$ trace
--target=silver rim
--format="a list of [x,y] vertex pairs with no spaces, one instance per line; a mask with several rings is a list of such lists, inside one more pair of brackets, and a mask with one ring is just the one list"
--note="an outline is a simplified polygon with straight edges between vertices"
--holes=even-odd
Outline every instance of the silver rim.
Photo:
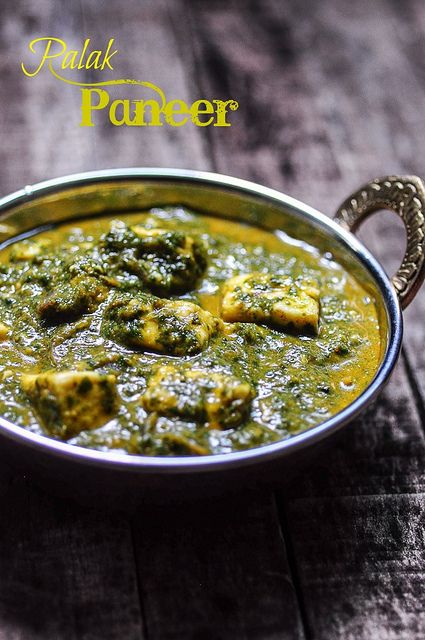
[[293,213],[310,221],[337,239],[350,251],[357,256],[373,277],[383,297],[388,318],[389,338],[384,359],[373,380],[358,398],[339,413],[322,423],[288,439],[253,449],[233,453],[209,455],[198,458],[182,457],[170,458],[102,452],[74,446],[32,433],[7,421],[0,417],[0,435],[20,444],[69,461],[103,468],[155,474],[207,472],[237,468],[277,459],[316,443],[340,429],[362,412],[365,407],[375,399],[390,376],[398,357],[402,338],[402,317],[396,294],[387,276],[373,255],[349,232],[315,209],[291,197],[269,188],[244,180],[213,173],[176,169],[131,168],[90,172],[66,176],[35,184],[0,199],[0,213],[25,203],[39,196],[84,184],[121,180],[147,179],[202,183],[249,194],[283,205]]

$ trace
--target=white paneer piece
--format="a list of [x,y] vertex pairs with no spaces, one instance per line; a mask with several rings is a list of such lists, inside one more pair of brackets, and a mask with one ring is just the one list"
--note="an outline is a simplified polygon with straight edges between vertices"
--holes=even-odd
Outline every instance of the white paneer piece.
[[199,353],[208,345],[210,338],[222,329],[223,325],[222,320],[192,302],[183,300],[169,300],[140,295],[136,298],[129,298],[125,296],[117,296],[111,303],[106,311],[102,330],[106,337],[131,347],[159,352],[164,354],[181,356]]
[[50,435],[66,440],[78,434],[84,430],[94,429],[103,425],[113,418],[118,409],[119,403],[116,387],[116,379],[114,375],[100,373],[92,371],[70,371],[54,372],[38,373],[40,374],[23,374],[21,380],[21,387],[28,397],[33,407],[35,413],[44,428]]
[[249,411],[251,400],[254,394],[251,385],[232,376],[217,372],[204,371],[169,365],[159,366],[150,379],[147,389],[142,398],[142,405],[148,413],[171,417],[176,417],[205,424],[212,429],[223,429],[237,426],[244,420]]
[[251,273],[234,277],[225,282],[222,291],[222,318],[228,322],[248,322],[260,324],[266,324],[276,328],[286,328],[299,333],[312,333],[317,334],[319,321],[319,289],[317,283],[310,280],[295,280],[289,276],[281,277],[260,273]]
[[142,345],[146,348],[165,353],[170,353],[176,355],[190,355],[202,351],[208,344],[211,337],[218,332],[222,325],[221,320],[192,302],[180,300],[168,301],[159,308],[152,311],[145,317],[143,330]]

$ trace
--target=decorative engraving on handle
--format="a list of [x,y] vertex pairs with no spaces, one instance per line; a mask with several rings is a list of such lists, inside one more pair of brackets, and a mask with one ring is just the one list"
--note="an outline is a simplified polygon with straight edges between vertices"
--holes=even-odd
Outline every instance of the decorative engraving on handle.
[[421,179],[415,176],[388,176],[383,178],[373,180],[365,185],[345,200],[339,208],[335,216],[335,220],[348,230],[355,231],[364,220],[372,213],[378,210],[389,209],[395,212],[403,221],[406,229],[407,241],[406,251],[401,266],[391,280],[397,292],[402,308],[406,307],[413,299],[425,277],[425,184]]

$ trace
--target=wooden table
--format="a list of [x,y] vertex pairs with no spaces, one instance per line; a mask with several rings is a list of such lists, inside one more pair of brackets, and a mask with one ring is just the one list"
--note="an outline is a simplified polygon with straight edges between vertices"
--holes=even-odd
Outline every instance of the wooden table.
[[[0,192],[4,194],[35,181],[76,171],[125,166],[170,166],[213,170],[250,179],[292,194],[331,215],[341,200],[368,178],[390,173],[425,173],[425,5],[422,0],[387,1],[297,0],[211,0],[202,3],[179,0],[41,1],[17,0],[1,4]],[[240,496],[220,498],[197,509],[143,507],[134,517],[82,508],[38,490],[24,473],[2,466],[0,492],[0,638],[6,640],[94,639],[205,640],[219,639],[418,640],[425,637],[424,539],[424,370],[424,290],[407,311],[403,352],[391,382],[375,407],[322,459],[301,474],[296,483],[271,491],[256,487]],[[163,88],[169,98],[235,98],[241,103],[230,128],[118,128],[102,122],[90,129],[79,128],[80,92],[43,72],[31,80],[19,71],[28,41],[43,34],[57,36],[78,47],[86,35],[100,48],[113,36],[120,52],[108,77],[148,79]],[[367,224],[361,236],[391,272],[398,266],[404,245],[401,226],[388,213]]]

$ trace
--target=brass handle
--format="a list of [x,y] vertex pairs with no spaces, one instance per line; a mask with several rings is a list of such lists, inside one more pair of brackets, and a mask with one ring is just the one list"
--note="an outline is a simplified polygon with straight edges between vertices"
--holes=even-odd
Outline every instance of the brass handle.
[[378,210],[389,209],[395,212],[402,220],[406,229],[407,241],[406,251],[400,267],[392,280],[402,308],[406,307],[413,299],[425,277],[425,184],[421,179],[415,176],[388,176],[370,181],[344,201],[339,208],[334,219],[350,231],[355,231],[370,214]]

